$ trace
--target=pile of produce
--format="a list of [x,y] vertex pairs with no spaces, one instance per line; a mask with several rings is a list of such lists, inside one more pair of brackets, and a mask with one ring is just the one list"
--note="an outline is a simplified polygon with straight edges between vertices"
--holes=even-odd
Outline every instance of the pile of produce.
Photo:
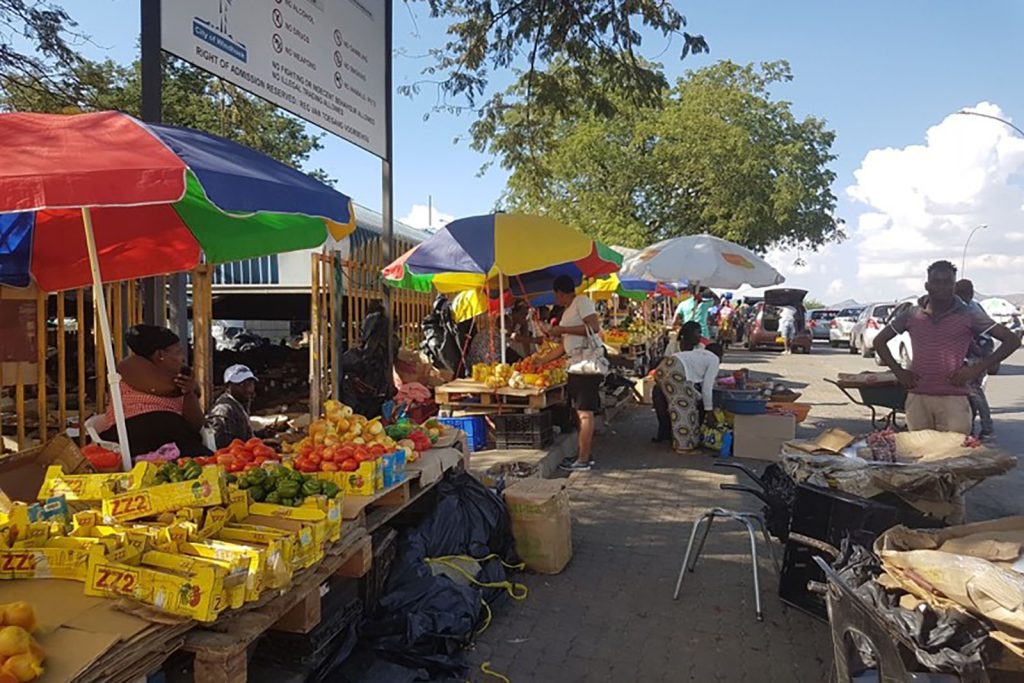
[[193,458],[199,465],[217,464],[223,466],[228,473],[235,473],[252,469],[260,466],[266,462],[280,462],[280,457],[275,449],[267,445],[261,440],[257,438],[252,438],[244,442],[239,439],[234,439],[227,447],[217,450],[213,456]]
[[122,460],[119,454],[95,444],[89,444],[82,448],[82,453],[97,471],[110,471],[117,470],[122,464]]
[[26,602],[21,601],[0,605],[3,625],[0,629],[0,683],[27,683],[34,680],[43,672],[42,665],[46,654],[32,636],[36,628],[36,617],[32,605]]
[[406,452],[406,462],[413,462],[418,458],[418,453],[430,449],[440,436],[446,427],[435,419],[431,419],[421,425],[405,420],[389,425],[386,429],[387,434],[396,441],[399,448],[403,448]]
[[155,478],[155,482],[159,484],[171,483],[198,479],[202,473],[202,465],[191,458],[181,458],[174,462],[169,462],[162,465],[157,471]]
[[235,483],[239,489],[247,491],[252,502],[263,502],[290,507],[298,507],[304,503],[307,496],[323,495],[332,500],[341,492],[335,483],[321,480],[298,471],[278,465],[252,469],[231,481],[229,476],[229,483]]
[[885,430],[873,432],[867,436],[867,443],[870,450],[870,459],[877,462],[882,462],[893,463],[897,461],[896,456],[896,434],[890,427]]
[[616,345],[626,345],[631,343],[632,337],[631,333],[626,330],[620,329],[612,329],[604,332],[603,335],[603,339],[607,344]]
[[485,384],[488,388],[495,389],[506,387],[514,372],[511,365],[503,363],[478,363],[473,366],[472,371],[472,380]]
[[565,383],[567,377],[565,356],[549,360],[553,352],[560,346],[560,342],[552,341],[545,341],[536,352],[512,365],[504,364],[475,364],[472,371],[473,380],[485,384],[490,388],[495,389],[508,386],[514,388],[526,388],[530,387],[545,388]]

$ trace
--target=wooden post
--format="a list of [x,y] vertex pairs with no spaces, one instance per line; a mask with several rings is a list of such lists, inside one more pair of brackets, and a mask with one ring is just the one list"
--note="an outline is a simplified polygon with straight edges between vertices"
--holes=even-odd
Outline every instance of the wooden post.
[[46,365],[48,344],[47,339],[46,315],[48,295],[40,290],[37,295],[36,327],[37,331],[37,404],[39,439],[40,444],[46,443],[48,428],[47,422],[46,383]]
[[197,267],[192,274],[192,314],[194,349],[193,363],[196,375],[196,380],[201,392],[200,403],[204,410],[211,404],[213,387],[212,357],[210,341],[211,337],[211,313],[212,307],[210,283],[213,266],[203,264]]
[[15,407],[17,419],[17,429],[16,433],[18,450],[24,449],[25,445],[25,392],[24,381],[22,375],[22,363],[16,363],[16,376]]
[[79,444],[84,446],[86,433],[85,429],[86,411],[85,330],[85,289],[78,289],[76,293],[76,305],[77,327],[76,335],[77,357],[77,382],[79,429]]
[[309,346],[310,360],[309,365],[310,387],[310,394],[309,407],[311,419],[317,419],[321,413],[320,374],[320,333],[319,294],[320,285],[319,280],[320,273],[319,260],[319,254],[314,252],[311,259],[310,307],[310,333]]
[[56,313],[57,322],[56,335],[57,363],[57,382],[58,386],[57,393],[59,433],[63,433],[67,425],[67,394],[65,320],[65,292],[57,292]]
[[102,413],[105,409],[106,358],[103,349],[104,342],[101,327],[98,323],[99,319],[103,312],[99,307],[99,302],[94,299],[92,309],[93,316],[92,323],[94,334],[94,347],[96,379],[95,408],[97,414]]
[[123,312],[122,291],[123,283],[119,282],[112,285],[112,301],[110,305],[112,309],[111,323],[115,358],[119,361],[123,359],[124,339],[124,323]]

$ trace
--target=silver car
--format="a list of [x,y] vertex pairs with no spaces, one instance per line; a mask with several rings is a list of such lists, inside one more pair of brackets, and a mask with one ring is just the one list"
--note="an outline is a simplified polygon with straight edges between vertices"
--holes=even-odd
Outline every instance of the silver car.
[[843,345],[849,344],[851,331],[860,314],[863,309],[862,307],[853,307],[841,309],[832,320],[829,327],[828,334],[829,343],[833,348],[837,348]]
[[866,305],[851,328],[849,339],[849,349],[851,354],[859,353],[866,358],[874,357],[873,342],[875,337],[887,323],[897,305],[897,302],[881,302]]

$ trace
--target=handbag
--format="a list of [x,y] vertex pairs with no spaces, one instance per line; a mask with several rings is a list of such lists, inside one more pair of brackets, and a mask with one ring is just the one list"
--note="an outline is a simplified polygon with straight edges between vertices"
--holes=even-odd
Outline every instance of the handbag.
[[573,353],[572,360],[567,369],[568,373],[572,374],[595,375],[606,375],[609,371],[609,364],[605,354],[604,346],[593,331],[587,326],[586,342],[584,346]]

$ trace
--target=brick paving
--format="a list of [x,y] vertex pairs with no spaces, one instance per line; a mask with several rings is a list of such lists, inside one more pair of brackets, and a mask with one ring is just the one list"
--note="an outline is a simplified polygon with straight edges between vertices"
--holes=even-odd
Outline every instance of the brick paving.
[[777,577],[766,553],[761,558],[762,598],[766,621],[755,621],[748,536],[738,523],[717,522],[695,572],[686,576],[678,602],[671,597],[692,523],[705,509],[715,506],[754,510],[761,506],[753,497],[719,490],[718,484],[737,481],[735,475],[714,470],[710,456],[680,456],[663,446],[650,443],[655,420],[649,411],[638,407],[622,414],[596,441],[594,471],[572,474],[569,491],[572,503],[574,558],[565,571],[555,576],[526,575],[518,577],[531,590],[526,601],[499,606],[490,627],[479,637],[471,657],[475,681],[493,680],[478,672],[483,661],[516,683],[732,681],[826,681],[831,648],[827,625],[791,608],[785,608],[776,595]]

